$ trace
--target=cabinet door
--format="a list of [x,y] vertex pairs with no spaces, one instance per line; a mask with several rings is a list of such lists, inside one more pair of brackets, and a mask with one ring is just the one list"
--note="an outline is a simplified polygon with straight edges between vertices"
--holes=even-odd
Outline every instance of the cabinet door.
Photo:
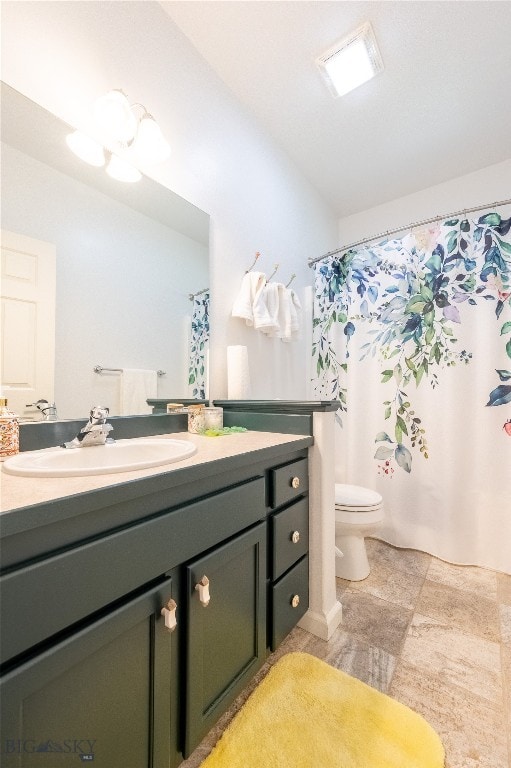
[[157,586],[110,612],[13,669],[2,677],[0,690],[2,711],[1,762],[3,768],[66,768],[90,762],[97,768],[168,768],[171,745],[170,723],[171,637],[159,612],[171,596],[171,580],[167,579]]
[[[266,655],[266,524],[262,523],[187,566],[186,579],[189,603],[188,618],[187,690],[186,713],[185,756],[189,755],[262,664]],[[210,603],[202,606],[196,586],[205,575],[209,581]]]

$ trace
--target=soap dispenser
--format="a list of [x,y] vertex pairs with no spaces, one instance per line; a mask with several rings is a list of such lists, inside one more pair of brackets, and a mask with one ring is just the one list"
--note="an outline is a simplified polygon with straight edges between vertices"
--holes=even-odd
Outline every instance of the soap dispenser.
[[19,423],[17,415],[7,408],[7,398],[0,398],[0,461],[19,453]]

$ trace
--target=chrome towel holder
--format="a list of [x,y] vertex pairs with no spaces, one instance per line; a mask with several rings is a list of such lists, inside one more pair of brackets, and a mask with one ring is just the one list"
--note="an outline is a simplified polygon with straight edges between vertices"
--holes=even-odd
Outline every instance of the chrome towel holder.
[[[100,365],[93,366],[93,371],[98,374],[102,374],[104,372],[123,373],[124,369],[122,368],[110,368],[104,367]],[[158,370],[157,373],[158,376],[162,376],[166,375],[166,371]]]

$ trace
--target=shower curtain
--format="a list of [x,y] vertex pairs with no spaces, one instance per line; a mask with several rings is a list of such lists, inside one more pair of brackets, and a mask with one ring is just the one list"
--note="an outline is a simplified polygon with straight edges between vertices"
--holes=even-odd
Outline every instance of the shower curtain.
[[383,495],[386,519],[378,536],[394,545],[418,549],[454,563],[479,565],[511,574],[511,206],[471,216],[453,218],[394,239],[366,245],[316,262],[313,331],[313,392],[317,399],[340,399],[341,407],[337,414],[336,481],[372,487]]
[[209,307],[210,295],[208,290],[194,296],[191,321],[191,328],[189,348],[189,369],[188,382],[190,390],[190,397],[196,399],[206,399],[208,387],[208,373],[209,319]]

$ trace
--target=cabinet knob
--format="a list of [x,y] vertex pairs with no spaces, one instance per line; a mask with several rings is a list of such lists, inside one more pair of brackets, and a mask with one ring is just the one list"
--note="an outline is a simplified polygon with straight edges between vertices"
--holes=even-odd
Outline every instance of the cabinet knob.
[[165,606],[161,610],[161,615],[164,616],[165,628],[172,632],[174,631],[177,625],[176,614],[177,604],[173,599],[169,599]]
[[207,607],[210,601],[209,584],[209,579],[204,575],[200,581],[195,585],[195,590],[199,592],[199,599],[201,603],[204,607]]
[[297,608],[300,602],[300,598],[298,594],[294,594],[291,600],[291,604],[293,608]]
[[291,535],[291,540],[293,544],[297,544],[300,540],[300,532],[298,531],[293,531]]
[[300,481],[299,477],[296,476],[291,479],[291,485],[294,489],[298,489],[300,485]]

